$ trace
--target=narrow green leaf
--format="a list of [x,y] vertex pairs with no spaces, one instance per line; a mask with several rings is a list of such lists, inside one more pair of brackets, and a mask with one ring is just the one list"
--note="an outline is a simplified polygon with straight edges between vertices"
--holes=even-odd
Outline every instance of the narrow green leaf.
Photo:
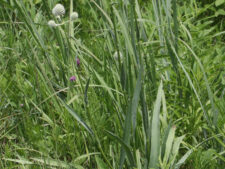
[[180,146],[181,143],[185,136],[186,135],[181,136],[177,138],[176,137],[173,143],[172,156],[172,158],[170,158],[170,165],[173,166],[174,165],[174,161],[175,161],[178,154],[178,153]]
[[141,160],[140,151],[138,150],[136,150],[136,157],[137,165],[137,169],[142,169]]
[[[33,161],[43,164],[56,167],[67,168],[71,168],[72,166],[72,165],[62,161],[52,159],[48,158],[49,159],[37,158],[31,158]],[[78,169],[85,169],[81,166],[76,164],[73,164],[73,168],[74,167]]]
[[1,160],[9,161],[17,163],[24,165],[30,165],[34,163],[30,161],[25,159],[12,159],[8,158],[4,158]]
[[165,154],[163,160],[163,165],[165,166],[167,163],[171,154],[172,147],[174,139],[175,133],[175,127],[172,127],[170,130],[169,134],[167,138],[166,145]]
[[135,164],[135,162],[131,151],[131,147],[130,147],[121,139],[117,136],[111,132],[106,130],[107,133],[113,138],[120,143],[126,152],[131,166],[134,166]]
[[90,81],[90,78],[89,78],[86,84],[85,89],[84,97],[84,101],[87,106],[88,103],[88,95],[87,94]]
[[225,1],[223,0],[216,0],[215,3],[216,8],[217,7],[225,3]]
[[[131,134],[131,127],[133,130],[133,132],[135,132],[136,124],[136,116],[138,104],[140,96],[141,88],[142,79],[143,71],[143,66],[142,66],[139,71],[138,79],[136,85],[133,96],[132,100],[129,104],[128,107],[128,111],[125,120],[125,126],[124,130],[123,141],[128,145],[129,145]],[[120,168],[122,168],[125,158],[125,152],[122,146],[121,150],[120,161]]]
[[162,91],[163,91],[162,87],[162,83],[161,81],[159,88],[158,87],[158,92],[155,104],[154,103],[154,108],[152,118],[151,136],[151,147],[150,158],[150,162],[149,167],[157,169],[159,166],[158,160],[159,158],[160,134],[160,124],[159,117],[161,104],[162,96]]
[[97,156],[95,156],[95,157],[97,164],[97,168],[100,169],[108,169],[107,165],[104,163],[104,161]]
[[182,157],[176,164],[174,168],[175,169],[179,169],[182,164],[184,164],[184,163],[189,156],[190,156],[193,151],[191,148],[188,152],[187,151],[183,157],[182,155]]
[[93,0],[90,1],[95,4],[95,5],[102,13],[103,14],[110,25],[112,27],[113,27],[113,23],[110,18],[104,10]]
[[131,112],[132,116],[133,129],[133,133],[135,131],[136,127],[136,117],[138,105],[139,101],[140,95],[142,84],[142,79],[143,73],[144,69],[143,71],[143,66],[142,66],[139,71],[138,77],[134,93],[132,100]]
[[94,135],[94,134],[91,128],[82,120],[74,110],[71,110],[73,109],[69,107],[65,102],[61,100],[63,104],[68,111],[78,122],[79,123],[92,135]]
[[100,153],[98,152],[94,153],[91,153],[82,155],[78,157],[74,160],[74,162],[79,163],[79,161],[84,160],[89,157],[95,155],[100,155]]
[[[116,16],[117,16],[119,24],[120,24],[122,31],[124,37],[126,42],[127,46],[130,56],[134,57],[132,56],[134,56],[134,52],[131,41],[129,35],[128,29],[126,25],[125,24],[125,23],[121,17],[118,11],[114,6],[113,8]],[[135,61],[135,60],[133,57],[132,59]]]
[[163,159],[165,155],[166,149],[166,145],[168,137],[169,134],[171,130],[171,125],[173,124],[169,124],[164,132],[163,138],[162,138],[161,153],[161,159]]

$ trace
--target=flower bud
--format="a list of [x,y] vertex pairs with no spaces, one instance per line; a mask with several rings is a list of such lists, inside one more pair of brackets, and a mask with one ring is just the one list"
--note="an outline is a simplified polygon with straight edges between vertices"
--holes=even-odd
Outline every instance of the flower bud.
[[50,20],[48,23],[49,26],[52,27],[56,27],[57,25],[54,20]]
[[73,12],[70,16],[70,20],[72,21],[77,19],[78,17],[78,13],[77,12]]
[[71,82],[76,81],[76,77],[75,76],[71,76],[70,79]]

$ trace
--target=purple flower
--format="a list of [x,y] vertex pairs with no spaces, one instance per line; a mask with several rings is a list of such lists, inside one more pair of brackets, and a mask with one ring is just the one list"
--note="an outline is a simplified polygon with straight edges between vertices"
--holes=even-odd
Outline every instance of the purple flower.
[[78,66],[80,66],[80,59],[78,58],[76,59],[77,65]]
[[76,77],[75,76],[71,76],[73,77],[70,77],[70,80],[71,82],[76,81]]

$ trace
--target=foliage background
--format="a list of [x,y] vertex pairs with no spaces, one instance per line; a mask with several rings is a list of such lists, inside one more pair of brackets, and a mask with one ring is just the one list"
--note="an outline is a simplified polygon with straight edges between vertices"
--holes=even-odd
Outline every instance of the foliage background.
[[[171,0],[151,1],[143,0],[135,1],[135,9],[132,5],[134,1],[97,1],[80,0],[74,1],[72,5],[70,0],[61,1],[53,0],[44,1],[14,0],[0,0],[0,73],[0,168],[144,168],[224,168],[225,100],[224,96],[225,88],[224,5],[224,0],[190,1],[179,1]],[[52,30],[46,23],[51,19],[55,19],[50,11],[56,3],[62,3],[66,9],[65,21],[69,19],[69,12],[71,8],[79,13],[79,18],[71,29],[68,23]],[[113,57],[116,51],[122,53],[123,58],[121,62]],[[74,75],[78,78],[75,82],[70,82],[69,78]],[[81,59],[81,66],[76,66],[76,58]],[[113,8],[111,2],[117,2]]]

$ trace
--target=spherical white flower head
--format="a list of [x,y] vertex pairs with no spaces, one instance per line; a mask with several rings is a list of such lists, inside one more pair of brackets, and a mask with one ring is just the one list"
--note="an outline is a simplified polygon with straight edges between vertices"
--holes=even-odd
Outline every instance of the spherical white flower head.
[[65,9],[63,5],[61,4],[56,4],[54,8],[52,10],[53,15],[57,17],[59,17],[65,14]]
[[70,20],[72,20],[72,21],[77,19],[78,17],[78,13],[77,12],[73,12],[70,16]]
[[52,27],[56,27],[57,25],[54,20],[50,20],[48,23],[49,26]]
[[116,51],[113,56],[114,56],[115,59],[118,60],[119,55],[120,57],[121,61],[123,57],[123,56],[121,52],[120,51],[118,56],[118,52]]

